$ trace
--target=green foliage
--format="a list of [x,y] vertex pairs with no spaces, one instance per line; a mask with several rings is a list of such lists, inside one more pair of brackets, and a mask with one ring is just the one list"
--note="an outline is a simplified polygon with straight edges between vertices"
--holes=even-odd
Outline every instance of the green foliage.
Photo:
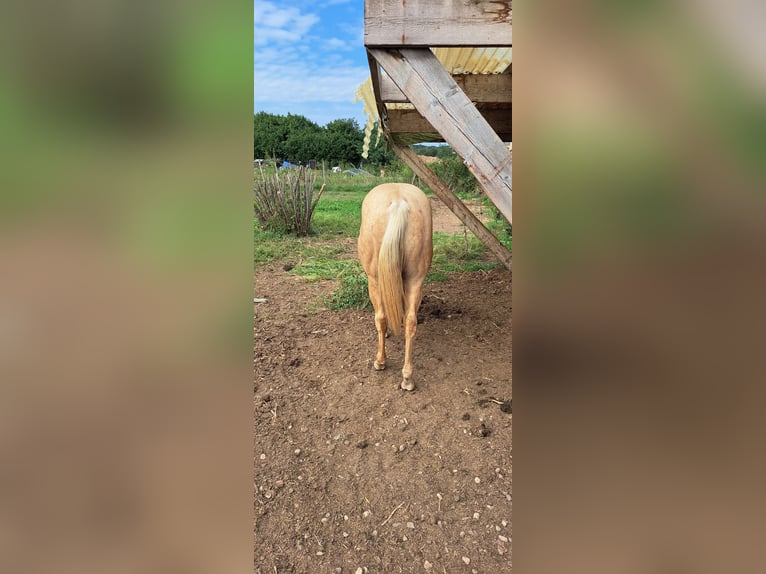
[[262,112],[254,114],[254,158],[289,158],[298,161],[306,161],[316,158],[313,153],[322,145],[316,142],[322,137],[322,128],[301,115],[289,114],[285,117]]
[[367,164],[375,167],[379,169],[399,161],[395,153],[390,149],[386,140],[383,136],[377,137],[377,125],[373,130],[371,137],[370,147],[368,153]]
[[386,179],[391,181],[407,183],[412,182],[415,177],[412,169],[401,160],[397,159],[389,164],[385,169],[386,175]]
[[457,157],[454,151],[448,144],[433,145],[414,144],[411,147],[415,153],[422,156],[435,157],[443,159],[446,158]]
[[269,172],[262,169],[257,171],[254,180],[254,209],[257,220],[264,229],[274,232],[292,233],[303,237],[310,232],[313,213],[324,189],[324,184],[314,197],[316,174],[312,171],[301,167],[285,171],[281,176],[279,171]]
[[450,273],[495,269],[499,264],[489,255],[485,246],[473,235],[466,231],[463,235],[451,235],[435,232],[433,237],[434,247],[432,265],[425,282],[434,282],[445,281]]
[[355,261],[355,265],[350,266],[338,277],[339,281],[339,288],[323,300],[324,305],[330,309],[336,310],[349,308],[360,309],[371,308],[371,304],[369,299],[367,277],[363,269],[359,263]]
[[361,160],[361,153],[363,141],[363,133],[354,119],[338,119],[327,124],[323,137],[323,148],[317,151],[317,156],[328,161],[334,165],[342,164],[350,164],[357,165]]
[[318,157],[322,148],[323,144],[324,135],[320,127],[312,125],[304,125],[289,132],[283,144],[283,153],[281,157],[290,161],[305,163]]
[[431,164],[431,168],[447,185],[455,194],[465,197],[472,197],[480,194],[480,188],[475,177],[457,155],[445,158],[438,162]]
[[254,158],[266,159],[271,158],[306,163],[311,160],[324,161],[333,165],[358,165],[361,160],[363,133],[354,119],[337,119],[322,127],[300,115],[290,114],[283,116],[260,112],[254,115]]
[[489,205],[490,213],[494,213],[494,220],[489,223],[488,228],[499,240],[504,246],[510,250],[512,250],[512,225],[497,209],[494,205]]

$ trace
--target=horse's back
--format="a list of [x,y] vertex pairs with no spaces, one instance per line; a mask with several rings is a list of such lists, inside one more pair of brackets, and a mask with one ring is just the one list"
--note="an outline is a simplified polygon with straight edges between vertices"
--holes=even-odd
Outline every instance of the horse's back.
[[368,274],[376,275],[376,260],[388,221],[390,205],[400,200],[406,202],[408,211],[407,229],[404,246],[404,271],[405,275],[423,278],[430,267],[432,252],[432,217],[430,200],[419,188],[413,185],[401,183],[386,183],[373,188],[367,195],[362,204],[362,216],[358,247],[361,261]]

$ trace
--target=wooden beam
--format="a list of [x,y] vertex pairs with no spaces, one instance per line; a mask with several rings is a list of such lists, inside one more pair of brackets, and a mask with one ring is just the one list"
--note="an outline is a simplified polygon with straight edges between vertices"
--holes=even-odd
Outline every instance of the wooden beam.
[[371,74],[371,81],[373,88],[373,92],[375,96],[375,100],[381,125],[385,127],[387,123],[387,115],[385,106],[381,96],[381,85],[382,75],[380,66],[368,51],[367,52],[368,63]]
[[465,1],[443,0],[365,0],[364,42],[367,47],[431,47],[440,46],[497,47],[512,46],[512,0],[469,0]]
[[[388,109],[387,114],[387,127],[392,134],[413,133],[427,133],[440,134],[416,109]],[[512,141],[512,118],[511,109],[491,109],[480,111],[481,114],[491,127],[503,141]]]
[[437,196],[495,256],[507,269],[511,269],[512,254],[481,222],[468,208],[430,168],[408,147],[402,147],[391,141],[393,150]]
[[476,177],[490,199],[510,223],[512,221],[512,169],[510,152],[470,100],[462,91],[429,49],[381,49],[373,48],[368,50],[416,108],[453,148]]
[[[468,97],[472,101],[476,103],[510,103],[512,99],[512,80],[511,73],[505,74],[467,74],[453,75],[452,78]],[[381,100],[385,103],[406,103],[410,101],[386,74],[382,74],[379,80]]]

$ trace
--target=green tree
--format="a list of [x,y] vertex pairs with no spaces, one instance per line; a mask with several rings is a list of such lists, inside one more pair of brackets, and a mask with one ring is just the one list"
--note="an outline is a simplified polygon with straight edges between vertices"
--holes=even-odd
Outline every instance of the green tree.
[[287,128],[282,117],[264,112],[260,112],[254,115],[254,158],[282,157],[283,153],[283,143],[287,136]]
[[291,114],[283,116],[260,112],[254,115],[254,158],[277,158],[292,159],[296,161],[306,161],[313,158],[319,149],[318,141],[321,137],[322,129],[318,125],[301,115]]
[[304,163],[316,159],[322,159],[322,144],[323,130],[315,124],[303,124],[291,129],[284,143],[284,158],[292,161]]
[[327,124],[325,130],[325,145],[323,158],[337,165],[341,163],[352,164],[356,165],[360,162],[363,142],[363,133],[354,119],[337,119]]
[[307,163],[309,160],[326,161],[332,165],[345,164],[359,165],[361,159],[363,133],[354,119],[341,119],[335,120],[322,127],[300,115],[290,114],[283,116],[260,112],[254,115],[254,158],[275,158]]
[[389,147],[385,139],[382,134],[376,143],[376,128],[373,129],[367,161],[371,165],[381,167],[389,165],[397,160],[397,156]]

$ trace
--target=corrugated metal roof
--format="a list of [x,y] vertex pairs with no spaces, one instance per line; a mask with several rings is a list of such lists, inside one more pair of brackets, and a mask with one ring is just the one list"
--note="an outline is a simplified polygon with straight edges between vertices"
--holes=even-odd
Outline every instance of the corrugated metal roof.
[[450,74],[494,74],[503,73],[512,63],[512,48],[508,47],[500,48],[462,48],[431,48],[434,54]]

